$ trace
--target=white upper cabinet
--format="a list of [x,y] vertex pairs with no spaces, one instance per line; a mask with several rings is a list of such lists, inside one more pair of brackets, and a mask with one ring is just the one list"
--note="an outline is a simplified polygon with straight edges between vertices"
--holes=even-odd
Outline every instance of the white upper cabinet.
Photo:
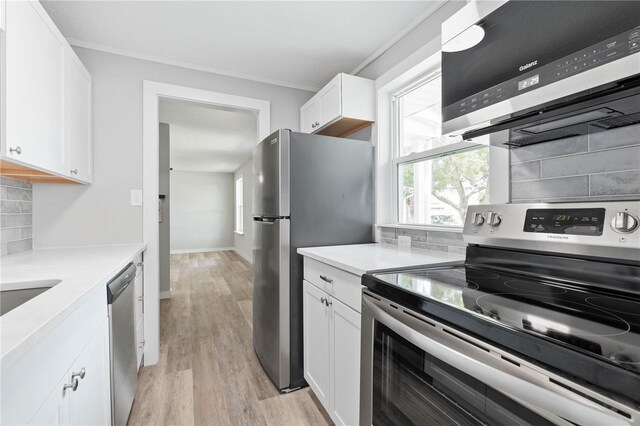
[[67,44],[38,3],[9,1],[6,6],[6,145],[4,154],[8,158],[52,172],[64,173],[65,169],[64,97],[65,91],[65,48]]
[[90,183],[92,178],[92,131],[91,127],[92,107],[92,81],[91,76],[72,50],[68,47],[67,74],[67,115],[66,119],[67,131],[67,153],[68,175],[72,178],[85,182]]
[[1,34],[5,42],[1,50],[3,60],[0,64],[0,82],[3,89],[0,93],[0,120],[3,124],[2,143],[0,151],[2,158],[2,175],[35,182],[69,182],[90,183],[92,178],[91,103],[91,77],[39,2],[35,1],[0,1],[0,11],[7,10],[0,18],[6,21],[6,31]]
[[340,73],[335,77],[300,109],[300,128],[302,132],[334,136],[346,136],[368,125],[374,121],[375,114],[374,97],[374,81],[346,74]]
[[302,107],[300,112],[301,118],[301,132],[306,133],[313,133],[320,124],[320,118],[321,112],[320,107],[320,99],[315,97],[309,101]]

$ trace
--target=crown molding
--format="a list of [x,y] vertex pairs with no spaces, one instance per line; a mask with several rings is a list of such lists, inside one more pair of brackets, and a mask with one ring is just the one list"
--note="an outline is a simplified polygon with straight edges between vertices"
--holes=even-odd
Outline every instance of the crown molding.
[[447,3],[447,0],[440,0],[440,3],[438,7],[432,10],[426,10],[420,14],[415,18],[399,32],[394,35],[377,49],[360,64],[349,73],[353,75],[356,75],[380,57],[428,18],[439,10],[443,6]]

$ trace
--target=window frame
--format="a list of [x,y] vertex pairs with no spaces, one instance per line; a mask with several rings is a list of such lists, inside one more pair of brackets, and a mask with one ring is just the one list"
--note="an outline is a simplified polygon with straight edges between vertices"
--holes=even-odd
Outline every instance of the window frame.
[[244,183],[243,176],[241,176],[235,180],[234,189],[234,233],[240,235],[244,235]]
[[[471,151],[487,146],[487,144],[464,141],[460,141],[418,152],[414,152],[404,155],[400,155],[401,150],[400,143],[403,127],[401,116],[402,111],[398,99],[432,80],[441,76],[441,63],[439,61],[417,77],[404,84],[398,89],[390,93],[388,99],[390,103],[391,121],[391,135],[390,139],[391,149],[391,157],[390,161],[392,185],[392,198],[394,205],[392,214],[393,226],[397,227],[426,229],[461,232],[464,225],[459,226],[443,225],[423,223],[400,223],[401,204],[399,196],[399,169],[401,165],[432,160],[445,156]],[[491,176],[492,164],[492,154],[490,150],[489,159],[489,173]],[[490,183],[486,191],[491,191]],[[490,202],[492,196],[489,194]]]

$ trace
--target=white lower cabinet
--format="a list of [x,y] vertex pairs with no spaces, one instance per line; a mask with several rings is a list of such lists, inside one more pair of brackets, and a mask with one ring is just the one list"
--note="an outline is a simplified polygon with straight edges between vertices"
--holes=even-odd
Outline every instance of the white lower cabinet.
[[304,337],[304,376],[316,396],[337,425],[359,425],[360,355],[360,340],[361,316],[358,303],[361,291],[360,278],[356,276],[322,263],[305,258],[305,279],[303,283],[304,299],[303,329]]
[[69,425],[69,391],[63,389],[68,382],[68,378],[66,376],[56,385],[55,389],[36,414],[29,424],[34,425],[52,426],[65,425]]
[[109,326],[107,312],[106,292],[104,288],[96,288],[86,296],[80,305],[20,357],[3,365],[0,379],[0,425],[40,424],[45,425],[101,425],[110,424],[111,416],[109,345]]
[[29,423],[33,425],[106,425],[111,423],[110,398],[109,341],[108,321],[105,321],[96,334],[91,340],[59,383]]
[[324,301],[328,294],[304,280],[304,299],[303,303],[304,321],[304,377],[322,404],[327,407],[329,403],[330,377],[330,315],[329,310]]
[[360,343],[361,315],[334,298],[332,304],[331,320],[332,362],[331,377],[332,381],[331,392],[332,401],[331,406],[331,416],[337,424],[350,425],[359,425],[360,355]]

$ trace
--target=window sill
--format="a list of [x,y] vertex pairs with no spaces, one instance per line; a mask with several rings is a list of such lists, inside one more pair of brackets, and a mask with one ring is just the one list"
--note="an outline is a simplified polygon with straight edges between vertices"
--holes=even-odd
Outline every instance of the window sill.
[[430,231],[452,232],[459,233],[463,233],[463,227],[439,226],[420,225],[402,224],[376,224],[375,226],[378,228],[387,228],[408,229]]
[[240,235],[244,235],[244,233],[245,232],[241,231],[234,230],[234,232],[233,230],[234,234]]

